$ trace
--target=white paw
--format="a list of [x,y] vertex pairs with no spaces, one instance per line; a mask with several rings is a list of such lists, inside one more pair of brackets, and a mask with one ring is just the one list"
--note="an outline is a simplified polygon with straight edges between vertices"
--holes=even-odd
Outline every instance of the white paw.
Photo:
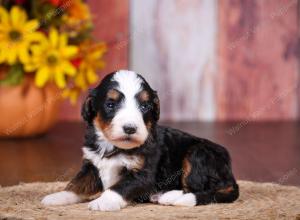
[[192,193],[188,193],[184,194],[178,199],[173,203],[173,205],[178,206],[187,206],[191,207],[196,205],[196,198],[194,194]]
[[90,210],[110,211],[115,211],[119,210],[127,205],[127,203],[122,197],[122,196],[115,192],[110,190],[107,190],[103,192],[103,193],[100,197],[90,202],[88,206]]
[[150,197],[150,202],[154,203],[158,203],[159,198],[163,195],[161,194],[163,193],[159,192],[155,194],[152,194]]
[[44,205],[50,206],[51,205],[64,205],[77,203],[81,201],[80,197],[74,193],[69,191],[63,191],[55,193],[46,196],[42,199],[41,203]]
[[164,205],[171,205],[178,199],[183,195],[183,191],[181,190],[171,190],[173,191],[169,191],[161,195],[158,200],[158,203]]

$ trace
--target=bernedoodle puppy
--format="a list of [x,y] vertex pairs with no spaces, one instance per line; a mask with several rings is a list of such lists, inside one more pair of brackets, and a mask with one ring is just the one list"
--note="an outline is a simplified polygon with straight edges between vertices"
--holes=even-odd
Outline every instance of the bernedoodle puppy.
[[82,149],[84,158],[81,170],[69,183],[63,191],[48,195],[41,201],[45,205],[62,205],[78,203],[85,201],[92,196],[99,194],[98,198],[89,202],[88,206],[90,210],[115,211],[125,207],[131,203],[151,202],[164,205],[185,206],[192,206],[213,203],[229,203],[235,201],[239,195],[239,188],[232,173],[230,156],[225,148],[208,140],[197,137],[175,129],[158,125],[160,110],[159,99],[156,92],[149,85],[142,76],[132,71],[122,70],[107,75],[96,88],[91,90],[82,107],[82,116],[87,125],[84,145]]

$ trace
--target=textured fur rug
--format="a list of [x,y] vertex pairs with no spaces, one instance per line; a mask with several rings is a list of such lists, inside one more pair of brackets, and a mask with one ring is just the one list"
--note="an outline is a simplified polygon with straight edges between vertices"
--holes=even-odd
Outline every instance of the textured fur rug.
[[140,219],[155,219],[159,220],[170,219],[174,220],[179,219],[203,219],[207,220],[214,219],[275,219],[293,219],[300,220],[300,187],[284,186],[268,183],[258,183],[243,181],[239,181],[241,194],[239,200],[231,204],[215,204],[190,208],[186,207],[177,207],[148,204],[130,206],[118,212],[105,212],[89,211],[86,203],[65,206],[51,207],[44,207],[40,204],[40,200],[47,194],[63,189],[66,183],[62,182],[50,183],[39,183],[23,184],[16,186],[0,188],[0,219],[99,219],[104,220],[109,219],[120,219],[125,218],[129,220]]

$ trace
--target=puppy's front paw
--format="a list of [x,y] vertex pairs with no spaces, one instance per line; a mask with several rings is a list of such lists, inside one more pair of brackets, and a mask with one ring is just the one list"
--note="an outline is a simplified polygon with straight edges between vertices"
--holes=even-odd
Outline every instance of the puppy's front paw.
[[77,203],[81,200],[79,196],[72,192],[68,191],[63,191],[55,193],[46,196],[42,199],[41,203],[44,205],[50,206],[51,205],[64,205]]
[[90,210],[110,211],[115,211],[119,210],[127,205],[127,203],[122,197],[122,196],[115,192],[110,190],[106,190],[100,197],[90,202],[88,206]]
[[181,190],[174,190],[166,192],[165,193],[161,195],[158,199],[158,203],[164,205],[171,205],[178,199],[183,195],[183,191]]

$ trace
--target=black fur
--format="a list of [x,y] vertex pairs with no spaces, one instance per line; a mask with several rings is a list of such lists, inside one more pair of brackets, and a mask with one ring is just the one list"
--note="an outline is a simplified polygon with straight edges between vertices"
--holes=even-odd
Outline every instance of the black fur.
[[[127,150],[117,148],[116,153],[109,155],[112,157],[118,154],[135,155],[144,159],[142,168],[135,170],[130,170],[123,168],[120,172],[121,178],[116,184],[110,187],[110,189],[116,191],[126,200],[131,201],[148,202],[150,196],[158,192],[163,192],[178,189],[183,189],[185,193],[194,193],[197,201],[197,205],[201,204],[216,203],[226,203],[235,201],[239,195],[239,189],[235,179],[232,173],[230,157],[228,152],[224,147],[205,139],[199,138],[176,129],[171,128],[158,125],[157,122],[159,118],[159,100],[156,92],[151,89],[147,82],[143,79],[143,89],[151,94],[147,103],[139,103],[140,105],[145,104],[142,111],[145,124],[150,124],[149,135],[146,141],[143,145],[133,149]],[[113,116],[113,112],[106,111],[105,106],[107,101],[106,96],[107,91],[116,86],[111,80],[113,73],[106,77],[98,87],[91,91],[82,109],[82,115],[87,124],[87,131],[84,145],[94,151],[98,151],[102,147],[96,141],[95,127],[92,122],[98,112],[108,124]],[[89,167],[94,170],[98,169],[90,164],[85,163],[84,168],[80,173],[79,178],[83,178],[84,174],[90,175]],[[98,182],[96,185],[101,189],[100,185]],[[94,176],[96,172],[92,172]]]
[[[144,167],[141,171],[136,173],[129,170],[123,170],[121,181],[111,188],[118,192],[128,200],[143,201],[149,201],[149,196],[158,192],[163,192],[178,189],[183,189],[182,179],[183,171],[182,164],[185,157],[189,159],[192,167],[191,172],[187,177],[187,183],[188,187],[185,192],[191,192],[195,194],[197,199],[197,204],[219,203],[217,202],[225,203],[232,202],[238,198],[239,194],[239,189],[231,170],[231,164],[229,154],[225,148],[210,141],[190,135],[179,130],[157,125],[149,141],[139,148],[123,153],[130,154],[142,155],[146,158]],[[233,190],[227,193],[218,192],[231,186]]]

